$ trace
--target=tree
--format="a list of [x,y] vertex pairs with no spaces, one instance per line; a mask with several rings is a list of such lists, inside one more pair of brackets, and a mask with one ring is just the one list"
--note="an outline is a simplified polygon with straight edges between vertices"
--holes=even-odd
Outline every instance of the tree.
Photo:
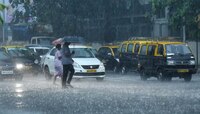
[[180,30],[183,25],[185,25],[187,29],[186,33],[188,34],[186,36],[191,39],[192,38],[198,37],[199,32],[200,32],[198,28],[198,23],[196,20],[196,19],[200,13],[200,0],[152,0],[152,4],[153,10],[155,15],[157,15],[161,8],[162,9],[164,7],[168,7],[169,11],[169,22],[173,29],[178,31],[179,30]]
[[[2,12],[6,7],[4,4],[0,4],[0,11]],[[0,15],[0,25],[4,23],[2,22],[4,22],[2,17]]]

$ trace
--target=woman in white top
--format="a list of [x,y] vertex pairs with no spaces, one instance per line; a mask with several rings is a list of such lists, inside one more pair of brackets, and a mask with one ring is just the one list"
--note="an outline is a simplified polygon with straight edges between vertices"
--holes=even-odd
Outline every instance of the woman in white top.
[[63,67],[61,59],[62,59],[61,48],[61,44],[57,44],[56,47],[57,50],[55,54],[54,64],[55,66],[54,65],[55,71],[53,83],[54,85],[57,77],[62,77],[63,73]]

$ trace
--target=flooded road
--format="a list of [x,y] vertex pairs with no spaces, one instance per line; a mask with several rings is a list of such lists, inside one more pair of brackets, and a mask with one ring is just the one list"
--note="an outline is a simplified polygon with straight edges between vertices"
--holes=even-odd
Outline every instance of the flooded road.
[[175,78],[170,82],[159,82],[156,78],[152,78],[147,81],[141,81],[139,75],[134,73],[131,73],[127,75],[119,75],[111,73],[107,73],[107,77],[102,81],[96,81],[96,79],[75,79],[71,82],[74,88],[61,89],[60,79],[57,80],[56,85],[52,85],[52,81],[46,81],[43,76],[34,77],[30,76],[25,77],[22,82],[18,82],[14,80],[5,80],[0,83],[0,114],[67,114],[131,114],[135,113],[136,114],[200,114],[200,76],[198,75],[193,76],[192,82],[187,83],[182,79]]

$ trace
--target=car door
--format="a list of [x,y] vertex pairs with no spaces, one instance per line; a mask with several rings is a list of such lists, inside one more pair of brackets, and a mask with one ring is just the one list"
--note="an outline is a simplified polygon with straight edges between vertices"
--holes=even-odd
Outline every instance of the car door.
[[98,57],[102,62],[105,58],[106,48],[105,47],[101,47],[98,51]]
[[133,60],[133,49],[134,45],[135,44],[132,43],[128,44],[127,49],[126,59],[126,63],[129,68],[133,68],[134,63]]
[[132,58],[133,56],[132,60],[133,58],[132,62],[133,60],[133,65],[136,70],[138,67],[138,56],[139,50],[141,46],[139,43],[136,43],[134,49],[133,55]]
[[149,70],[151,73],[152,71],[153,70],[155,66],[155,62],[154,62],[156,58],[154,57],[155,53],[156,45],[148,45],[147,54],[146,59],[147,57],[147,61],[146,70]]
[[126,58],[127,54],[126,49],[127,48],[127,44],[122,44],[121,48],[120,49],[120,54],[119,59],[121,68],[122,66],[126,66],[127,60],[127,56]]
[[47,65],[49,69],[50,73],[50,74],[54,74],[54,60],[55,56],[56,48],[54,48],[46,55],[45,60],[45,65]]

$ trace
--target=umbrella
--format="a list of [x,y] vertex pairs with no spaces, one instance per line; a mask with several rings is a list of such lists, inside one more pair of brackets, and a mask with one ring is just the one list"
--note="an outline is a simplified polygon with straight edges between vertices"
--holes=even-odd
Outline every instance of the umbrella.
[[59,38],[55,40],[51,43],[54,45],[61,44],[63,44],[63,38]]

